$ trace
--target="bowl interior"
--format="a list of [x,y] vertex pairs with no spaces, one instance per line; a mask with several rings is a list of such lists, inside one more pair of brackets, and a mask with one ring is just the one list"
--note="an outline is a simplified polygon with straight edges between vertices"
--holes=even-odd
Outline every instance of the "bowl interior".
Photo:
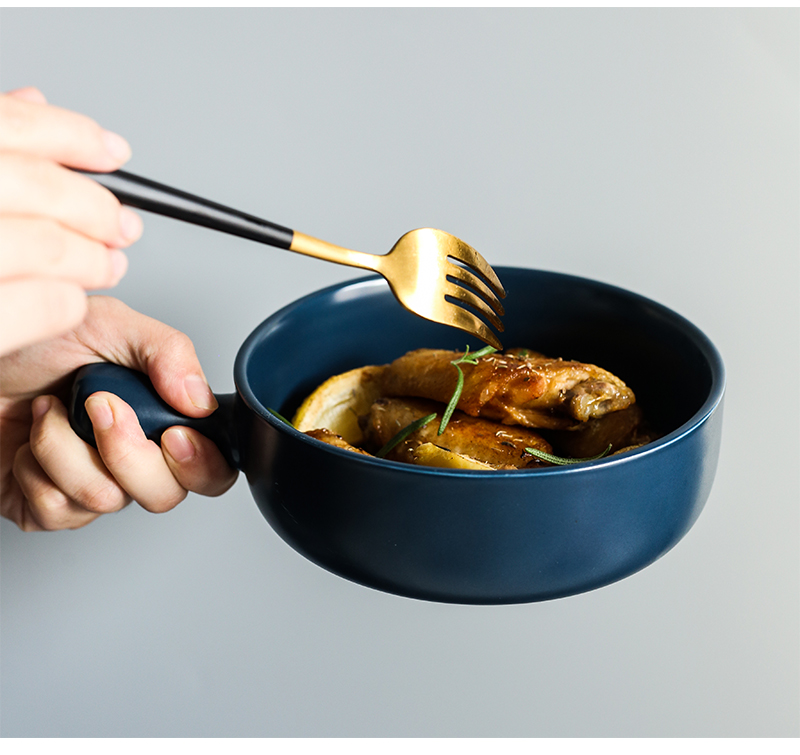
[[[622,378],[634,391],[649,423],[664,437],[712,408],[721,395],[723,378],[721,361],[714,347],[696,327],[672,311],[639,295],[602,283],[572,276],[518,268],[497,268],[506,290],[503,342],[504,347],[525,347],[554,356],[597,364]],[[250,407],[266,418],[270,408],[289,418],[307,394],[329,376],[367,364],[384,364],[415,348],[478,349],[484,344],[455,329],[435,324],[411,314],[399,305],[382,279],[370,277],[320,291],[290,305],[263,322],[244,344],[237,358],[235,373],[237,386]]]

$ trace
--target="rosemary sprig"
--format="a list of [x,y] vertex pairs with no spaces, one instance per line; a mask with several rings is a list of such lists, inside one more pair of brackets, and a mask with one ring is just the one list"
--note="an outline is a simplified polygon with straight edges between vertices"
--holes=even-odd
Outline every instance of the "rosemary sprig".
[[538,458],[556,465],[568,465],[577,463],[597,460],[604,457],[610,452],[612,445],[610,445],[602,452],[595,456],[583,458],[575,458],[561,457],[533,448],[525,448],[526,452]]
[[409,435],[425,426],[436,418],[437,414],[433,413],[424,417],[417,419],[402,429],[385,444],[375,455],[377,458],[383,458],[397,445],[406,439]]
[[451,418],[460,398],[460,396],[463,390],[464,380],[464,374],[460,367],[456,366],[458,373],[457,384],[454,392],[444,412],[438,431],[438,435],[442,435]]
[[498,350],[490,345],[470,354],[468,345],[464,354],[451,362],[456,368],[458,372],[457,382],[455,390],[446,408],[439,426],[438,435],[442,435],[446,428],[458,403],[464,386],[464,375],[459,365],[462,364],[477,364],[477,360]]
[[266,407],[267,411],[278,419],[293,428],[293,424],[278,412],[270,408],[271,407]]

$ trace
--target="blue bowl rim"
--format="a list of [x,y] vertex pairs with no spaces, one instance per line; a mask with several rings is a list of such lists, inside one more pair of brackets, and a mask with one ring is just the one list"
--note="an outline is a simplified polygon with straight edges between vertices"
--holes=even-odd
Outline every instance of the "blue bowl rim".
[[713,414],[723,399],[726,383],[725,367],[720,353],[705,333],[686,318],[668,307],[640,294],[609,283],[570,274],[519,267],[495,267],[497,274],[534,273],[556,277],[582,285],[589,284],[598,289],[637,300],[666,316],[688,335],[697,345],[707,360],[712,373],[712,381],[709,395],[693,416],[676,429],[658,439],[639,448],[596,460],[560,466],[515,470],[460,470],[419,466],[355,453],[331,445],[310,437],[279,419],[260,402],[251,389],[246,378],[246,365],[251,354],[263,338],[263,333],[269,326],[312,299],[326,296],[338,291],[360,287],[386,286],[384,279],[376,274],[341,282],[310,293],[286,305],[269,316],[252,331],[240,348],[234,363],[234,381],[237,391],[248,408],[278,431],[290,435],[298,440],[342,457],[355,464],[377,465],[383,468],[391,468],[406,474],[470,478],[477,476],[488,478],[525,478],[557,475],[578,474],[601,465],[605,467],[617,466],[659,452],[679,442],[686,436],[698,430]]

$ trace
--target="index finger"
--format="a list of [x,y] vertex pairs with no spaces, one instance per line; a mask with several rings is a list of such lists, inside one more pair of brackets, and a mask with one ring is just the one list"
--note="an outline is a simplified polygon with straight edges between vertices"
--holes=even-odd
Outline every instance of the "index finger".
[[120,136],[104,129],[89,117],[45,103],[2,93],[0,97],[0,150],[31,154],[79,169],[101,172],[116,170],[130,158],[131,152],[128,142]]

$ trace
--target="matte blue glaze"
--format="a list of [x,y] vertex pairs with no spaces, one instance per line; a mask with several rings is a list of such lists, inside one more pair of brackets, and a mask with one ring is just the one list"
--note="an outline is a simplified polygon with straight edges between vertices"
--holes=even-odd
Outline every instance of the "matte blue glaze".
[[[360,365],[385,363],[414,348],[476,349],[482,345],[455,330],[419,319],[400,307],[382,279],[368,278],[335,286],[303,298],[264,321],[243,344],[235,362],[236,397],[223,397],[223,406],[203,429],[245,473],[260,511],[288,544],[320,566],[364,585],[409,597],[447,602],[492,604],[540,601],[590,590],[623,578],[647,566],[672,548],[688,532],[708,498],[719,458],[724,370],[718,351],[696,327],[677,314],[641,296],[587,279],[526,269],[497,268],[507,290],[504,345],[526,347],[555,356],[596,363],[618,375],[632,387],[648,418],[664,433],[659,440],[639,450],[579,465],[508,472],[457,471],[417,467],[354,454],[313,440],[278,420],[269,408],[290,418],[302,399],[327,377]],[[91,425],[79,417],[86,395],[103,388],[109,367],[92,365],[76,381],[73,425],[91,443]],[[158,400],[142,396],[138,377],[134,395],[126,393],[153,439],[181,417],[161,412]]]
[[269,415],[268,407],[290,418],[299,402],[325,378],[356,366],[385,363],[414,348],[478,348],[481,344],[452,329],[424,321],[400,308],[381,279],[365,279],[329,288],[290,305],[263,322],[242,346],[235,365],[235,383],[247,411],[247,437],[241,444],[243,466],[262,514],[291,546],[321,566],[356,582],[409,597],[459,603],[516,603],[554,598],[593,589],[630,575],[668,552],[692,526],[709,495],[719,456],[724,370],[719,354],[709,340],[687,320],[650,300],[605,284],[569,276],[523,269],[501,268],[497,271],[507,289],[504,346],[525,346],[551,355],[597,363],[617,374],[632,386],[647,414],[666,434],[646,448],[603,460],[566,467],[509,472],[454,471],[423,468],[355,455],[310,439]]

